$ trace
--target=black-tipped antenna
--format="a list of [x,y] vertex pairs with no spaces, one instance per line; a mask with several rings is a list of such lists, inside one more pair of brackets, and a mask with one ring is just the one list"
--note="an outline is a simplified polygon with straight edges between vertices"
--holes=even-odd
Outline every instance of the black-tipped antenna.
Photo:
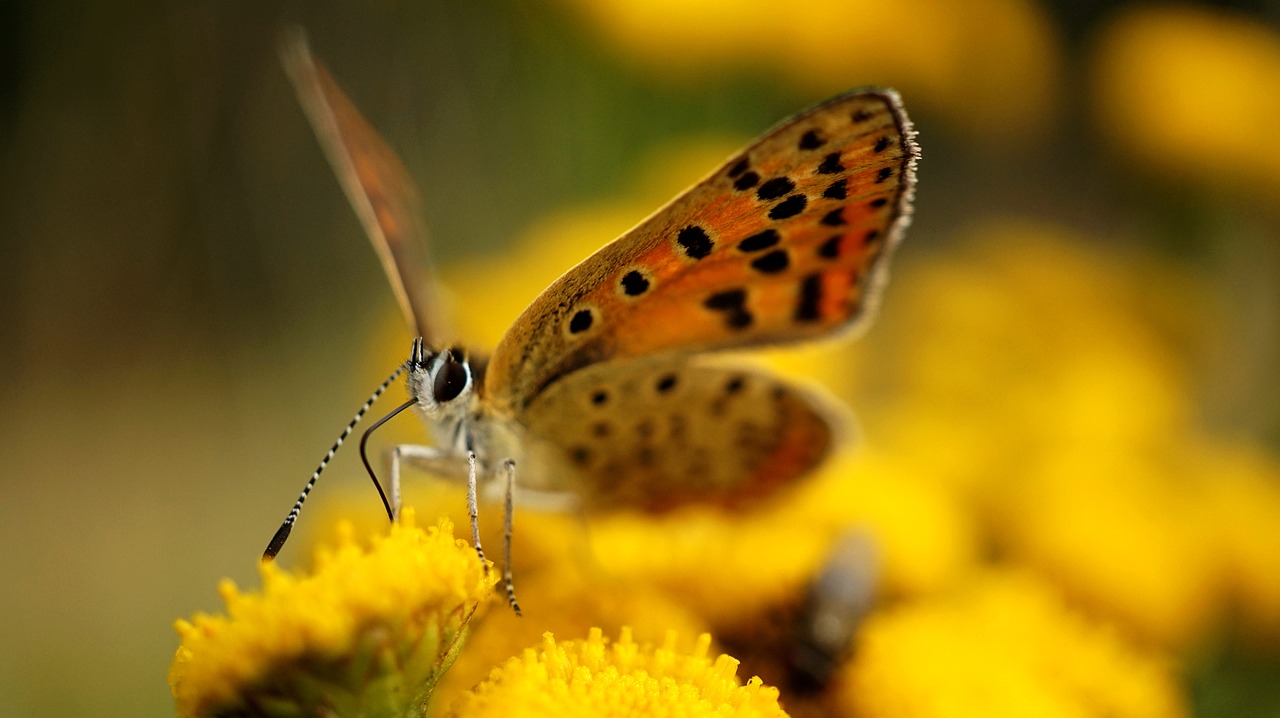
[[[263,560],[271,560],[278,554],[291,532],[292,528],[298,517],[305,501],[320,475],[337,451],[372,405],[381,395],[405,370],[405,365],[396,369],[369,397],[343,431],[313,473],[284,521],[270,541],[263,555]],[[391,510],[384,494],[382,500],[390,516]],[[381,496],[382,491],[379,485],[378,489]]]
[[390,521],[395,521],[395,515],[378,480],[367,456],[367,443],[372,433],[392,418],[415,404],[417,399],[410,399],[377,421],[364,432],[360,442],[360,453],[362,461],[382,500]]

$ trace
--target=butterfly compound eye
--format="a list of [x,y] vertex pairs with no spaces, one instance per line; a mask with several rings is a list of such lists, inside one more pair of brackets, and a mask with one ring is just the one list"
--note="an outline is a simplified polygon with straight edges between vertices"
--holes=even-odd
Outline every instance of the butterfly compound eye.
[[466,387],[469,379],[467,368],[464,363],[456,360],[452,352],[446,352],[444,362],[436,372],[433,383],[433,389],[434,399],[438,402],[447,402],[459,396]]

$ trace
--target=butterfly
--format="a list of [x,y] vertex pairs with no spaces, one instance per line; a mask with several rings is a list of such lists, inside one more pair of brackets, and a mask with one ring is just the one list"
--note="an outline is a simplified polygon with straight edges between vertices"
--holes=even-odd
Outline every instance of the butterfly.
[[[403,372],[411,398],[384,419],[412,406],[423,416],[435,440],[431,446],[401,445],[390,450],[389,501],[374,477],[390,517],[398,512],[401,463],[438,475],[466,477],[473,539],[482,559],[477,524],[478,491],[506,496],[507,597],[518,612],[509,578],[512,499],[518,485],[522,503],[553,505],[569,495],[586,511],[628,507],[657,512],[697,502],[736,506],[761,500],[813,471],[833,449],[835,423],[824,399],[763,371],[724,366],[707,355],[722,350],[799,342],[842,334],[862,325],[874,308],[889,256],[910,222],[918,152],[914,130],[894,90],[863,89],[836,96],[777,125],[639,224],[566,272],[530,303],[487,357],[446,344],[421,249],[426,236],[419,197],[405,168],[297,35],[284,43],[284,63],[325,152],[375,248],[415,339],[410,357],[365,404],[326,457],[326,463],[373,401]],[[321,462],[265,555],[277,553],[325,462]]]

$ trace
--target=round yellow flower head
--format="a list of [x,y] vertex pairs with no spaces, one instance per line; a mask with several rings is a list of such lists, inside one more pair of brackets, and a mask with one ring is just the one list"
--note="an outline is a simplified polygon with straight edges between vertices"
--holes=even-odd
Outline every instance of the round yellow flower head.
[[700,635],[692,652],[678,651],[676,633],[670,632],[661,648],[634,643],[629,630],[624,628],[616,642],[606,642],[600,629],[592,628],[586,641],[558,642],[547,632],[540,649],[528,649],[493,670],[488,679],[457,700],[450,714],[458,718],[477,718],[483,716],[554,716],[558,718],[632,716],[726,717],[786,716],[778,703],[778,689],[764,686],[758,677],[742,685],[736,677],[738,661],[724,654],[713,660],[708,657],[710,635]]
[[217,714],[385,716],[421,713],[438,679],[451,664],[462,643],[467,623],[493,586],[468,543],[455,539],[448,521],[424,531],[415,526],[413,510],[405,509],[400,523],[365,548],[358,545],[348,524],[335,549],[317,552],[316,569],[309,575],[291,575],[270,562],[262,564],[262,593],[243,593],[228,580],[219,587],[227,608],[227,615],[197,615],[190,621],[180,620],[175,623],[182,640],[168,676],[179,716],[201,716]]
[[842,706],[861,718],[940,718],[944,716],[979,715],[991,718],[1010,716],[1148,718],[1182,718],[1189,713],[1173,672],[1162,657],[1129,644],[1114,630],[1070,609],[1050,587],[1030,574],[997,571],[975,582],[968,591],[946,599],[929,599],[891,609],[870,618],[858,634],[854,660],[841,676]]
[[509,610],[491,610],[471,625],[465,650],[435,690],[433,708],[447,709],[455,699],[486,678],[496,665],[530,647],[540,645],[546,633],[563,636],[582,636],[595,626],[607,635],[616,635],[626,626],[633,639],[642,642],[660,642],[669,631],[682,636],[698,636],[711,627],[688,607],[649,583],[612,574],[596,563],[577,560],[575,556],[566,556],[559,563],[516,573],[524,615],[518,616]]
[[1280,185],[1280,149],[1272,138],[1280,117],[1280,35],[1272,24],[1258,17],[1188,4],[1133,5],[1115,14],[1102,31],[1093,58],[1094,105],[1102,129],[1117,149],[1164,178],[1196,186],[1222,185],[1234,192],[1271,197]]

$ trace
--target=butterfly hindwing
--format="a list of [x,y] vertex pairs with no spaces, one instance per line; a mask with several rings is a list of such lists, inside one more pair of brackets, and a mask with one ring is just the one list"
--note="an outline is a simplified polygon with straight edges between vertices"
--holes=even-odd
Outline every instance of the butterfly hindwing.
[[626,234],[573,268],[542,293],[508,330],[492,357],[485,390],[497,409],[518,415],[541,391],[578,369],[603,361],[665,353],[688,353],[822,337],[855,325],[874,300],[880,269],[909,220],[917,155],[914,133],[895,92],[873,89],[841,95],[784,122]]
[[523,427],[524,471],[537,476],[555,477],[555,488],[574,492],[590,511],[623,507],[656,511],[697,503],[739,506],[761,499],[810,471],[827,456],[832,445],[836,412],[818,397],[766,373],[677,357],[651,357],[590,366],[559,380],[533,400],[518,418]]

